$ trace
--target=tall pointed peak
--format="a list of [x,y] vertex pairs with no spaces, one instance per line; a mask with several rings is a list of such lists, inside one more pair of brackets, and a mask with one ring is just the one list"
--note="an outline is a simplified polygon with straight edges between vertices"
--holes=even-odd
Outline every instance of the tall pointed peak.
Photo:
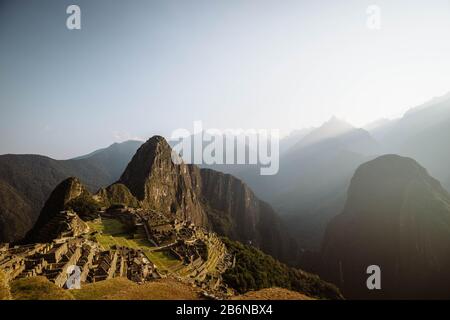
[[163,152],[170,152],[172,151],[171,147],[164,137],[157,135],[155,135],[146,141],[138,150],[136,154],[140,154],[144,153],[148,155],[155,154]]
[[[162,167],[171,166],[172,162],[172,149],[166,140],[161,136],[153,136],[148,140],[139,148],[126,168],[119,181],[121,183],[128,187],[134,196],[141,200],[145,199],[145,185],[151,174],[153,169],[161,169]],[[156,166],[154,162],[158,162]]]

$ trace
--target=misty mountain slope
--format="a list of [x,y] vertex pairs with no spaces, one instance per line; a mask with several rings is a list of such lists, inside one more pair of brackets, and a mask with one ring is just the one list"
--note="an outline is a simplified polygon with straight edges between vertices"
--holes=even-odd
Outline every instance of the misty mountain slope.
[[450,118],[450,94],[434,99],[420,106],[411,109],[404,114],[404,116],[399,119],[393,120],[371,129],[370,131],[382,144],[388,148],[388,151],[394,151],[399,148],[409,139],[445,121]]
[[307,134],[295,144],[292,147],[289,151],[294,152],[295,149],[300,149],[320,142],[328,139],[343,135],[355,129],[352,125],[333,116],[328,121],[323,124],[318,128],[312,131]]
[[443,120],[439,123],[431,127],[427,128],[406,140],[399,149],[399,153],[413,157],[423,163],[425,167],[429,169],[431,174],[441,179],[445,187],[449,190],[450,188],[450,172],[448,164],[450,160],[450,151],[449,147],[450,131],[450,114],[449,117]]
[[[338,214],[345,201],[345,193],[350,182],[351,177],[358,166],[380,152],[381,148],[368,132],[362,129],[356,129],[347,123],[336,118],[332,118],[295,145],[280,158],[280,169],[277,175],[271,176],[260,176],[256,170],[250,169],[239,176],[254,189],[256,194],[270,203],[281,216],[301,247],[309,249],[318,249],[327,223],[334,215]],[[337,132],[338,136],[331,136]]]
[[124,168],[134,153],[135,141],[113,145],[96,153],[91,156],[76,160],[55,160],[41,155],[0,155],[0,178],[7,187],[0,188],[1,197],[12,198],[9,194],[13,192],[17,198],[22,200],[16,208],[10,206],[6,207],[6,202],[0,202],[0,212],[6,212],[19,218],[16,226],[6,224],[2,229],[0,225],[0,237],[9,241],[17,240],[25,235],[35,222],[42,207],[52,191],[60,182],[69,177],[77,175],[92,193],[103,186],[107,186],[117,180]]
[[[450,195],[437,180],[431,177],[425,169],[412,159],[393,155],[386,155],[361,165],[355,173],[348,191],[347,201],[343,212],[334,218],[327,228],[326,235],[322,249],[322,256],[324,275],[343,289],[345,295],[351,298],[450,298],[449,279],[450,253]],[[374,264],[380,266],[382,274],[382,291],[369,291],[366,286],[366,268]]]
[[378,136],[381,144],[390,152],[414,158],[427,168],[431,174],[441,180],[446,188],[450,190],[450,174],[448,168],[448,164],[450,160],[450,150],[448,147],[448,141],[450,137],[450,94],[434,99],[424,105],[414,108],[409,111],[401,118],[386,124],[386,125],[373,129],[373,134]]
[[[320,174],[324,168],[334,176],[339,176],[345,171],[352,171],[354,166],[351,162],[357,163],[362,160],[349,161],[353,159],[361,159],[366,156],[380,153],[380,145],[372,138],[368,132],[362,129],[357,129],[345,122],[334,117],[307,135],[280,157],[279,173],[272,176],[261,176],[256,168],[249,168],[247,172],[242,172],[237,175],[248,183],[259,196],[277,206],[285,201],[277,201],[277,197],[282,199],[284,195],[292,191],[298,195],[296,188],[301,178],[314,180],[314,185],[320,184],[321,180],[328,183],[326,176]],[[348,163],[349,170],[340,167],[340,163],[344,164]],[[340,161],[334,166],[333,161]],[[312,190],[305,190],[306,193]]]
[[285,153],[289,151],[292,147],[296,145],[309,134],[315,129],[313,128],[305,128],[307,129],[303,129],[295,130],[292,132],[287,136],[280,140],[280,155]]

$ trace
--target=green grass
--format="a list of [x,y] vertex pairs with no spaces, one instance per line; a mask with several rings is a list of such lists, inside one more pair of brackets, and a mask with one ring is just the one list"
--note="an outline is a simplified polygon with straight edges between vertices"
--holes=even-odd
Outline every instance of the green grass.
[[127,226],[118,220],[103,218],[101,222],[96,222],[92,221],[87,223],[91,229],[91,230],[96,231],[95,238],[104,249],[108,250],[114,245],[132,248],[142,250],[149,260],[155,264],[159,270],[171,271],[177,266],[181,264],[181,261],[162,252],[153,251],[155,248],[146,238],[145,232],[141,230],[134,234],[131,231]]
[[170,278],[158,280],[139,285],[125,278],[120,277],[94,283],[82,284],[81,289],[75,290],[66,290],[58,287],[44,277],[31,277],[13,281],[11,284],[12,300],[17,300],[114,300],[174,300],[178,299],[185,300],[195,300],[200,299],[198,292],[189,285],[182,283]]
[[72,290],[72,295],[78,300],[105,300],[109,295],[123,291],[126,291],[137,285],[125,278],[119,278],[121,277],[112,279],[98,282],[94,283],[82,284],[81,289],[76,290]]
[[120,221],[121,220],[113,219],[103,218],[102,217],[101,222],[95,221],[91,221],[87,222],[87,223],[91,229],[95,231],[105,233],[103,234],[113,235],[125,233],[129,230],[128,229],[125,224]]
[[46,278],[41,276],[37,277],[24,278],[17,280],[11,282],[11,293],[13,300],[73,300],[74,298],[70,292],[70,291],[60,288]]
[[179,299],[184,300],[196,300],[200,299],[198,292],[189,285],[168,278],[154,281],[139,285],[125,278],[116,278],[94,283],[85,284],[78,290],[71,290],[72,295],[78,300],[175,300]]
[[161,269],[161,268],[165,270],[172,270],[181,264],[181,261],[172,257],[169,256],[163,252],[162,252],[146,250],[144,251],[147,257]]

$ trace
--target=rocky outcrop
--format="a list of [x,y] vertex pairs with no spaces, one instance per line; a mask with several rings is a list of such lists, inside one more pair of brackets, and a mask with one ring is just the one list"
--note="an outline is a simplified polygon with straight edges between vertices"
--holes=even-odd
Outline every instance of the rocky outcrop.
[[[344,211],[332,220],[328,227],[322,249],[322,258],[325,277],[334,282],[342,289],[345,296],[352,298],[373,298],[400,299],[419,298],[423,299],[442,298],[450,298],[449,280],[450,256],[450,196],[437,180],[428,175],[427,171],[412,159],[393,155],[386,155],[361,165],[355,173],[348,191],[348,196]],[[367,290],[366,281],[369,276],[366,272],[369,265],[378,265],[381,270],[381,290]]]
[[67,211],[67,205],[76,199],[92,197],[85,187],[81,183],[77,178],[71,177],[60,183],[52,193],[45,204],[35,225],[26,236],[24,241],[29,243],[36,242],[49,242],[65,232],[72,231],[78,234],[87,228],[84,223],[75,213],[71,213]]
[[200,226],[207,226],[207,217],[197,197],[198,193],[196,191],[197,187],[193,182],[190,171],[187,165],[183,163],[179,164],[174,164],[172,160],[172,151],[169,145],[163,137],[158,136],[154,136],[141,146],[136,153],[120,178],[119,183],[124,184],[140,202],[142,207],[154,210],[162,213],[166,215],[174,216],[182,220],[190,221]]
[[125,185],[118,183],[112,185],[105,188],[100,189],[96,195],[103,204],[108,207],[113,205],[120,204],[130,207],[134,208],[139,206],[139,201],[132,195],[130,191]]

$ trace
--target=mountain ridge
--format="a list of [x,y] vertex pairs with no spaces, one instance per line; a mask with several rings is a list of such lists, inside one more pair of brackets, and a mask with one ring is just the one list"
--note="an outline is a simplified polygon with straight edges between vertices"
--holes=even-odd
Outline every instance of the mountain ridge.
[[[117,158],[109,148],[102,149],[103,151],[97,152],[93,158],[85,158],[77,160],[55,160],[49,157],[40,155],[18,155],[12,154],[0,155],[0,180],[4,182],[0,187],[0,196],[10,194],[12,189],[17,196],[20,209],[3,207],[5,202],[0,203],[0,215],[6,217],[2,212],[13,212],[17,217],[17,221],[21,225],[5,224],[0,224],[0,240],[7,242],[16,241],[23,237],[36,221],[45,202],[55,187],[62,181],[71,176],[78,176],[91,192],[95,192],[101,187],[106,186],[116,181],[119,177],[118,171],[122,172],[132,155],[126,155],[134,148],[128,148],[126,142],[115,146],[120,148]],[[121,153],[121,146],[126,146],[125,152]],[[104,156],[103,162],[98,160]]]

